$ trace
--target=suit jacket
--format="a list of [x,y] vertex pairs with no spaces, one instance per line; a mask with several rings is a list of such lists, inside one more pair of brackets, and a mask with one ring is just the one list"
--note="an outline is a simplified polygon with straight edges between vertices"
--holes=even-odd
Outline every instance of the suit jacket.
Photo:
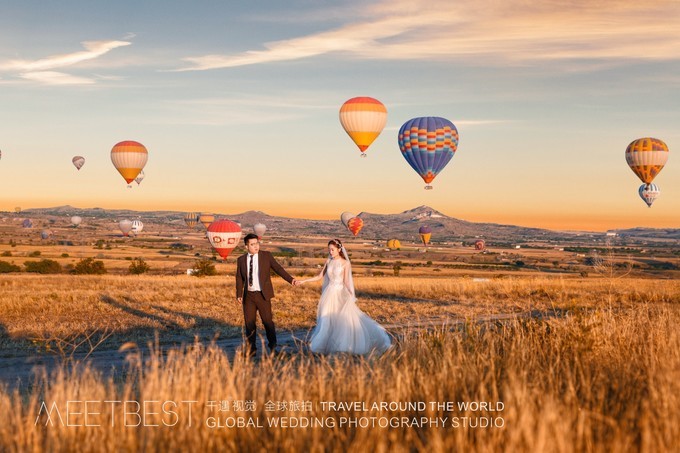
[[[294,278],[286,272],[284,268],[276,261],[271,253],[266,251],[259,251],[258,255],[259,273],[259,279],[260,285],[263,295],[266,300],[271,300],[274,296],[274,292],[271,277],[271,269],[289,283],[293,282]],[[244,297],[247,290],[248,282],[248,261],[247,263],[248,252],[237,259],[236,284],[236,298]]]

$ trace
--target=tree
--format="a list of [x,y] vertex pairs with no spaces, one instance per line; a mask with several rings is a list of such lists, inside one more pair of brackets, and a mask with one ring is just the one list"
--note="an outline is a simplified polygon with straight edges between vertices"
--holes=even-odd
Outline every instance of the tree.
[[136,258],[132,260],[132,261],[129,267],[129,273],[137,275],[145,273],[150,269],[149,265],[141,258]]
[[216,267],[211,260],[207,259],[202,259],[200,260],[196,260],[193,269],[192,275],[197,277],[212,276],[217,275]]
[[11,263],[9,263],[5,261],[0,261],[0,273],[20,272],[21,271],[20,267]]
[[98,275],[107,273],[107,271],[103,262],[104,261],[95,261],[94,258],[89,257],[81,260],[75,266],[73,272],[75,274],[91,274]]
[[397,260],[393,266],[394,276],[399,276],[401,268],[402,268],[402,262]]
[[62,272],[62,268],[60,264],[56,261],[47,259],[44,259],[40,261],[26,261],[24,264],[27,272],[30,272],[42,274],[56,274]]

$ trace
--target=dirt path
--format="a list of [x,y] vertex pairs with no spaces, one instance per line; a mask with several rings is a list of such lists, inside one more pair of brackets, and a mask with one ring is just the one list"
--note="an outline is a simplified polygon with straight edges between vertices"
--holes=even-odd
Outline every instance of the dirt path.
[[[38,381],[42,373],[53,373],[65,360],[59,356],[45,354],[27,353],[9,358],[0,358],[0,385],[5,385],[9,390],[18,389],[22,391],[29,389]],[[122,351],[107,349],[97,349],[90,353],[80,352],[73,353],[70,359],[74,362],[88,364],[94,369],[102,372],[105,377],[121,377],[127,368],[129,355],[138,352],[134,350]],[[398,338],[402,336],[403,332],[414,329],[449,328],[454,329],[470,321],[460,318],[433,318],[405,324],[393,324],[384,326],[389,333]],[[307,338],[312,330],[298,330],[296,331],[277,331],[278,342],[281,349],[288,353],[296,353],[307,350]],[[535,311],[512,314],[498,314],[478,317],[473,320],[478,323],[505,321],[524,318],[560,317],[560,313],[548,313]],[[232,359],[243,343],[242,338],[226,338],[214,340],[214,344],[226,352]],[[176,344],[160,344],[163,352],[182,347]],[[150,356],[149,346],[142,348],[143,356]],[[262,354],[261,346],[258,354]],[[264,339],[260,337],[260,342]]]

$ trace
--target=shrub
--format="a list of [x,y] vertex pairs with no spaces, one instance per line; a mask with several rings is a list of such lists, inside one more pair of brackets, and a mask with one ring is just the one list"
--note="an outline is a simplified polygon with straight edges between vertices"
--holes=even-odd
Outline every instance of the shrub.
[[41,254],[41,252],[36,250],[28,254],[29,257],[39,257]]
[[42,274],[56,274],[62,272],[62,268],[60,264],[56,261],[47,259],[43,259],[43,260],[35,262],[28,261],[24,263],[27,272],[32,272]]
[[150,269],[149,265],[141,258],[136,258],[132,260],[132,261],[129,267],[129,273],[137,275],[145,273]]
[[11,257],[12,255],[11,251],[6,251],[4,252],[3,252],[1,256],[6,257]]
[[18,266],[4,261],[0,261],[0,273],[20,272],[22,269]]
[[214,263],[207,259],[203,259],[199,260],[196,260],[193,269],[194,269],[192,275],[198,277],[208,276],[212,276],[217,275],[217,271]]
[[103,261],[95,261],[92,257],[83,259],[74,265],[73,274],[94,274],[98,275],[107,273]]
[[69,254],[67,253],[62,253],[61,256],[63,258],[68,258],[69,256]]

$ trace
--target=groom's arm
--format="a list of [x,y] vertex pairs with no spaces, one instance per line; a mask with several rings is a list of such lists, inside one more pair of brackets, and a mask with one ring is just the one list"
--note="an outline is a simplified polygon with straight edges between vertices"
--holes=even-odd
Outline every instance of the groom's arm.
[[239,302],[242,301],[244,287],[244,283],[241,271],[241,260],[237,260],[237,267],[235,276],[236,284],[235,283],[236,291],[236,298]]
[[273,271],[280,276],[289,283],[293,284],[295,279],[276,261],[271,253],[268,252],[270,260],[270,266]]

